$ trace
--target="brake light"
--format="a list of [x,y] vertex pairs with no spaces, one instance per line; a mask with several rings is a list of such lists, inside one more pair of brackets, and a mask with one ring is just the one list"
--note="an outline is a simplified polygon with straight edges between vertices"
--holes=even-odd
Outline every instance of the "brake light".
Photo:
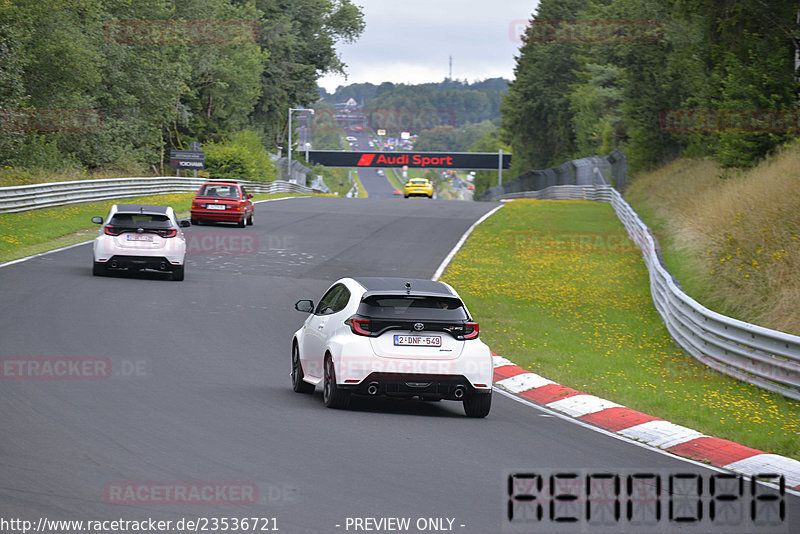
[[353,333],[358,335],[367,336],[371,336],[371,321],[368,319],[359,319],[351,317],[344,322],[346,323],[350,328]]
[[109,225],[108,225],[104,227],[104,232],[106,235],[113,236],[118,236],[121,232],[114,227]]
[[479,324],[476,322],[467,322],[464,326],[464,333],[463,340],[476,339],[479,335]]
[[177,229],[167,229],[169,230],[165,230],[159,231],[159,235],[160,235],[165,238],[169,238],[174,237],[177,235]]

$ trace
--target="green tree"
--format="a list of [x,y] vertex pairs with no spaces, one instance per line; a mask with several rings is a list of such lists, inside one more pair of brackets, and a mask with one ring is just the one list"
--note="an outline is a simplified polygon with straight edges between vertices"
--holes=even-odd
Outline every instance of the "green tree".
[[[515,169],[521,172],[531,168],[543,168],[561,163],[574,153],[574,138],[569,98],[570,86],[578,81],[575,72],[579,65],[575,58],[576,43],[538,42],[531,31],[524,38],[515,69],[515,77],[503,102],[502,109],[504,137],[513,148],[515,157]],[[578,0],[541,0],[535,17],[536,21],[578,19],[585,2]]]
[[254,112],[251,116],[251,124],[265,133],[265,141],[270,147],[284,144],[287,137],[289,107],[306,107],[318,100],[317,79],[328,72],[343,72],[345,67],[336,53],[335,44],[339,42],[354,42],[364,30],[363,13],[349,0],[256,0],[255,5],[263,14],[260,25],[259,44],[270,53],[270,60],[266,64],[261,76],[261,92]]
[[[473,152],[498,152],[502,150],[506,153],[511,153],[511,147],[505,143],[501,139],[499,127],[485,132],[469,149]],[[480,170],[476,171],[474,183],[475,188],[473,193],[474,197],[478,196],[489,188],[497,184],[498,180],[498,175],[497,171]],[[506,180],[510,179],[513,175],[508,177],[504,171],[504,176]]]

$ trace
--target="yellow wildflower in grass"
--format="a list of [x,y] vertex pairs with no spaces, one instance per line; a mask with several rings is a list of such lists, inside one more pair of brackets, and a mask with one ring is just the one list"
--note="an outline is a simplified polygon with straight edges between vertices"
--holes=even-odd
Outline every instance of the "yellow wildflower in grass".
[[[511,202],[475,230],[442,278],[458,290],[481,325],[481,337],[499,354],[552,380],[707,433],[780,454],[800,458],[800,443],[784,438],[797,435],[800,406],[724,376],[697,362],[674,344],[652,304],[648,274],[639,254],[634,249],[619,253],[600,246],[572,247],[575,235],[586,237],[586,243],[603,243],[598,237],[613,235],[622,229],[609,205],[582,201],[562,202],[529,200]],[[723,265],[733,256],[725,255],[719,260]]]

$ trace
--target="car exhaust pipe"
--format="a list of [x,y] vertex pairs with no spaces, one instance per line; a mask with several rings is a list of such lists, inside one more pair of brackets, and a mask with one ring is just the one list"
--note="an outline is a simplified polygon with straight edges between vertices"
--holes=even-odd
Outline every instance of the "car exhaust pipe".
[[378,384],[376,383],[372,383],[368,386],[367,391],[367,393],[372,396],[377,395],[378,391],[379,391]]
[[461,385],[457,385],[454,391],[454,397],[459,400],[463,398],[465,393],[465,387]]
[[160,270],[166,270],[167,265],[166,264],[165,262],[161,262],[160,265]]
[[111,267],[113,268],[117,268],[118,266],[118,262],[115,260],[114,259],[111,263]]

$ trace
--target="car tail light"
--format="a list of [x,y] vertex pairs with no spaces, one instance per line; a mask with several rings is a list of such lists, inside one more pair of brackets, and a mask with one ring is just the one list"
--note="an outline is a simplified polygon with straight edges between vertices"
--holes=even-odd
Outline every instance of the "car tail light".
[[476,322],[467,322],[464,326],[464,333],[463,340],[476,339],[479,335],[479,324]]
[[120,230],[119,230],[112,226],[108,225],[104,227],[104,233],[107,235],[113,236],[117,236],[120,234]]
[[175,237],[177,234],[177,229],[168,229],[166,230],[162,230],[158,232],[161,237],[168,238]]
[[358,335],[367,336],[372,336],[371,327],[371,321],[368,319],[362,319],[350,317],[345,322],[350,328],[353,333]]

